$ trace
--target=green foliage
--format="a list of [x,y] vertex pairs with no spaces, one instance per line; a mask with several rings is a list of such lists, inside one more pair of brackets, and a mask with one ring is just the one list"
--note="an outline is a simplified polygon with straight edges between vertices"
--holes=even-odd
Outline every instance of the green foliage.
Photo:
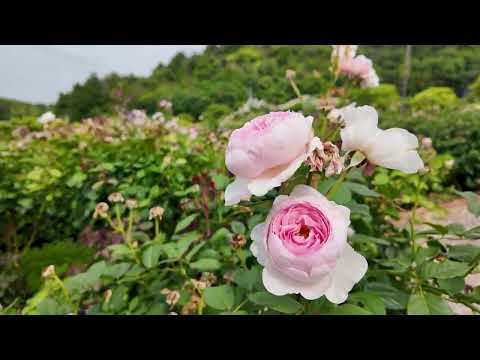
[[357,102],[357,106],[365,105],[369,105],[374,107],[378,110],[394,109],[399,107],[400,101],[400,97],[398,93],[397,89],[394,85],[388,84],[382,84],[377,87],[365,89],[352,89],[348,94],[349,99],[353,102]]
[[459,100],[454,92],[451,88],[445,87],[432,87],[418,93],[409,101],[409,105],[411,106],[413,110],[432,111],[436,111],[440,110],[453,108],[459,104]]
[[48,265],[55,265],[59,275],[63,274],[73,265],[77,265],[88,264],[93,258],[93,250],[81,244],[68,241],[58,241],[58,242],[47,244],[41,247],[29,249],[21,258],[20,263],[20,267],[24,278],[29,289],[34,292],[40,287],[40,274]]
[[230,113],[231,113],[231,109],[227,106],[222,104],[210,104],[207,108],[202,114],[202,120],[206,125],[209,129],[213,130],[217,128],[220,121],[223,117]]

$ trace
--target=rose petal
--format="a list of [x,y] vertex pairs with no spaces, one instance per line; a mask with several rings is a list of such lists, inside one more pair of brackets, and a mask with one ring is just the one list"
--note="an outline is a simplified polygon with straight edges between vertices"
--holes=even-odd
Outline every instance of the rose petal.
[[328,289],[325,294],[328,300],[333,303],[338,304],[345,302],[348,297],[348,294],[353,287],[365,274],[368,268],[368,264],[365,258],[354,250],[349,244],[346,244],[344,251],[337,263],[337,265],[334,271],[331,285]]
[[225,206],[229,206],[234,205],[238,203],[243,200],[248,201],[252,195],[248,189],[248,180],[240,177],[236,177],[232,183],[228,185],[225,191]]

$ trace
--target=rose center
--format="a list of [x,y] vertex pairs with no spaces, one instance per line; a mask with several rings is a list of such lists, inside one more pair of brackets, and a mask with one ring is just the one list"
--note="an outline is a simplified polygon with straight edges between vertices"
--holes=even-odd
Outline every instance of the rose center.
[[304,224],[302,224],[298,232],[298,236],[299,235],[306,239],[309,235],[310,234],[310,230],[309,227]]

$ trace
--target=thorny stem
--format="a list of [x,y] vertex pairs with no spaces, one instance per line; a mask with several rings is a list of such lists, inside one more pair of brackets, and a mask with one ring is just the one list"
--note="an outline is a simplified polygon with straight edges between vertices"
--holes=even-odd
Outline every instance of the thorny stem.
[[159,222],[157,217],[154,218],[155,228],[155,239],[158,239],[159,237]]
[[63,293],[67,301],[74,311],[76,312],[76,308],[77,308],[73,303],[67,290],[62,280],[55,274],[54,273],[53,278],[57,284],[61,287]]
[[232,312],[232,313],[236,313],[238,311],[247,303],[249,299],[247,298],[239,304]]
[[121,229],[122,233],[124,232],[124,228],[123,223],[121,219],[120,209],[118,204],[115,205],[115,210],[117,221]]
[[416,220],[416,213],[418,205],[419,199],[420,177],[419,178],[417,184],[416,182],[415,193],[415,199],[414,204],[411,215],[409,220],[410,226],[410,238],[411,242],[412,260],[413,261],[415,260],[415,256],[417,251],[416,234],[415,224]]

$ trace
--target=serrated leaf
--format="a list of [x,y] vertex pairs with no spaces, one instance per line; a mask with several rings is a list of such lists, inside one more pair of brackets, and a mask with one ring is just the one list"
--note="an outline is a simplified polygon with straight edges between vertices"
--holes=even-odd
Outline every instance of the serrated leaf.
[[344,185],[352,192],[359,195],[369,197],[379,197],[382,196],[378,193],[370,189],[366,186],[361,184],[350,182],[345,182]]
[[325,314],[332,315],[373,315],[373,313],[365,309],[355,305],[349,304],[346,304],[339,306],[332,309]]
[[232,221],[230,225],[233,232],[237,234],[245,234],[246,230],[245,226],[243,223],[236,221]]
[[207,258],[203,258],[189,264],[190,268],[191,268],[195,270],[203,272],[206,271],[213,271],[217,270],[221,267],[221,263],[216,259]]
[[443,299],[433,294],[429,293],[416,293],[411,295],[409,301],[407,311],[408,315],[453,315],[452,311],[444,301]]
[[227,285],[220,285],[222,286],[209,287],[205,289],[204,294],[204,299],[206,304],[211,307],[218,310],[231,310],[235,303],[235,297],[234,290],[231,286]]
[[448,260],[444,261],[440,263],[433,262],[435,261],[426,262],[421,266],[420,271],[420,275],[424,278],[429,279],[427,278],[447,279],[462,276],[466,273],[470,266],[466,263],[459,262]]
[[353,293],[349,295],[348,299],[349,303],[360,304],[364,306],[366,310],[376,315],[386,315],[385,303],[380,296],[373,293],[361,292],[356,292],[358,293]]
[[191,225],[191,223],[195,220],[198,215],[199,214],[191,214],[177,223],[175,230],[175,233],[178,233],[186,229],[187,227]]
[[261,282],[261,272],[259,267],[255,267],[249,270],[241,269],[236,270],[233,275],[234,282],[240,287],[245,289],[251,292],[255,287],[255,286]]
[[143,251],[142,256],[142,261],[143,265],[147,268],[151,268],[155,267],[158,263],[159,262],[159,258],[163,249],[162,245],[157,244],[149,246],[146,250]]
[[288,296],[281,296],[281,297],[273,295],[267,292],[259,292],[248,295],[249,300],[258,305],[268,307],[276,311],[283,313],[289,314],[293,314],[298,312],[302,310],[303,306],[295,300],[287,295]]

